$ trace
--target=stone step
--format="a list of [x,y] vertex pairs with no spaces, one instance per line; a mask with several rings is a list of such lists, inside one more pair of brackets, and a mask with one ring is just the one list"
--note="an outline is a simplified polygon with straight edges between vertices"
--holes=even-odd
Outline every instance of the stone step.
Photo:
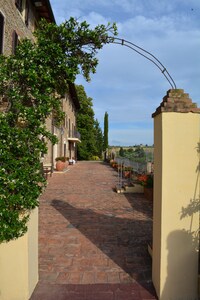
[[142,186],[138,184],[133,184],[135,185],[125,185],[124,188],[124,192],[127,193],[144,193],[144,189],[143,186]]
[[131,185],[133,184],[129,185],[125,185],[121,186],[122,185],[116,185],[116,189],[115,187],[117,193],[144,193],[144,189],[143,186],[142,186],[138,184]]

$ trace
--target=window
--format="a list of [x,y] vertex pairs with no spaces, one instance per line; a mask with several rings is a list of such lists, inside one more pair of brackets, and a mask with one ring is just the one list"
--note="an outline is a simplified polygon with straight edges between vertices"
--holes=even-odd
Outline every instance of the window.
[[16,53],[16,49],[18,45],[19,41],[18,36],[16,32],[17,31],[13,31],[12,40],[12,54],[15,54]]
[[68,123],[69,123],[68,128],[69,136],[71,136],[71,123],[69,118]]
[[3,45],[4,31],[4,17],[0,11],[0,54],[4,53],[3,52]]
[[29,24],[29,13],[30,11],[29,0],[15,0],[15,4],[20,13],[22,14],[24,21],[27,27]]
[[25,23],[27,27],[29,24],[29,2],[30,1],[26,0],[25,9]]
[[64,126],[66,129],[68,125],[68,121],[67,114],[65,114],[64,125]]
[[66,152],[67,148],[66,147],[66,143],[64,143],[64,157],[66,157]]
[[15,4],[17,8],[21,13],[22,11],[22,4],[23,0],[15,0]]

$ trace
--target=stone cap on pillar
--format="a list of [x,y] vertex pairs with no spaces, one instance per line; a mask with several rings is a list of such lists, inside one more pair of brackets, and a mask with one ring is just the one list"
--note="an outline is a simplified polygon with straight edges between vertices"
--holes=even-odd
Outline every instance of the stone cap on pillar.
[[196,113],[200,113],[200,108],[198,108],[196,103],[193,103],[191,99],[189,98],[189,94],[186,93],[185,94],[183,89],[171,89],[167,91],[167,95],[165,96],[164,96],[163,100],[160,105],[152,115],[153,118],[157,115],[163,112],[169,112],[186,113],[191,112]]

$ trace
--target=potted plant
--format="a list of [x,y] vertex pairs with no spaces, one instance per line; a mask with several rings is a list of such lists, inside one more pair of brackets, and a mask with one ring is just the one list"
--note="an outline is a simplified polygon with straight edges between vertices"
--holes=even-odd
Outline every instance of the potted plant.
[[144,175],[139,175],[137,178],[138,183],[144,186],[144,195],[146,199],[153,200],[153,174],[142,174]]
[[131,176],[132,167],[127,167],[129,166],[123,168],[123,177],[126,178],[130,178]]
[[117,162],[113,160],[111,162],[110,160],[110,164],[114,169],[117,164]]
[[63,156],[59,157],[58,157],[54,160],[56,160],[56,170],[59,171],[63,171],[66,167],[67,169],[68,163],[68,158]]

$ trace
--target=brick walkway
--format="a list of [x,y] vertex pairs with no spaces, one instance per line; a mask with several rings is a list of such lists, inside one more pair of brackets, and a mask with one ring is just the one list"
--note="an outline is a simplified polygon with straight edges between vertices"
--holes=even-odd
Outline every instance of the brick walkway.
[[40,201],[39,230],[39,268],[40,280],[30,300],[131,300],[145,300],[156,299],[151,280],[151,260],[147,250],[147,242],[151,240],[152,228],[152,203],[144,199],[143,195],[135,194],[117,194],[114,190],[117,180],[117,173],[108,165],[97,162],[80,162],[73,166],[69,166],[69,171],[62,174],[54,174],[50,177],[48,186]]

